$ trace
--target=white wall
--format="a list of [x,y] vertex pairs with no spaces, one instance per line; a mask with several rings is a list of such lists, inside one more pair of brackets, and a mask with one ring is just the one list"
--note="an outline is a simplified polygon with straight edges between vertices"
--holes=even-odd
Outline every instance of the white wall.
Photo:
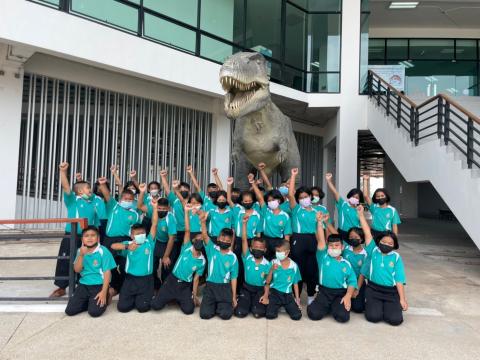
[[389,38],[456,38],[480,38],[480,29],[460,29],[462,28],[454,29],[430,28],[376,28],[369,28],[369,37],[374,38],[380,38],[384,37]]

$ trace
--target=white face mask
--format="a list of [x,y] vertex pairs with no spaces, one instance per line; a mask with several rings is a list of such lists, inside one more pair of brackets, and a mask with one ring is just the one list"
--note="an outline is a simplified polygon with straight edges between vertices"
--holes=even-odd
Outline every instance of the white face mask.
[[359,199],[355,198],[356,197],[352,197],[348,199],[348,201],[351,205],[355,206],[359,204]]
[[286,253],[284,252],[278,252],[277,250],[276,255],[276,259],[280,260],[278,261],[283,261],[286,257]]
[[159,193],[159,190],[158,189],[154,189],[150,191],[150,195],[153,197],[157,197]]
[[268,202],[268,207],[270,210],[274,210],[278,208],[279,206],[279,201],[277,200],[273,200]]
[[334,258],[335,258],[339,257],[342,253],[342,249],[340,249],[328,248],[328,255]]
[[302,207],[306,208],[311,206],[311,198],[309,197],[301,199],[300,198],[299,202]]

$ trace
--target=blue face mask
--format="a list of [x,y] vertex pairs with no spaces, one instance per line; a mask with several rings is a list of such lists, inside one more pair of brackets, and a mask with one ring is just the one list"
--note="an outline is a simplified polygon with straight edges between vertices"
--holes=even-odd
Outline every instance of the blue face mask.
[[288,195],[289,190],[288,189],[286,186],[280,186],[278,189],[280,193],[284,196]]
[[82,194],[81,197],[82,199],[87,201],[91,200],[92,196],[93,195]]
[[125,201],[123,200],[119,202],[119,205],[123,208],[128,210],[132,208],[133,206],[133,202],[131,201]]
[[276,259],[279,259],[277,260],[282,261],[287,257],[285,252],[279,252],[277,251],[275,255],[276,255]]
[[146,234],[144,233],[142,234],[138,234],[134,236],[134,237],[136,244],[140,245],[144,243],[145,243],[146,239]]

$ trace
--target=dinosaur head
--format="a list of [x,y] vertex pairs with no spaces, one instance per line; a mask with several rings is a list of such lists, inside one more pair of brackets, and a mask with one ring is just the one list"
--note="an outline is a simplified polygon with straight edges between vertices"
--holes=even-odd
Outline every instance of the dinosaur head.
[[223,88],[226,92],[224,103],[224,107],[227,117],[232,118],[238,118],[262,109],[267,104],[270,99],[269,84],[269,77],[267,71],[267,64],[265,58],[260,53],[246,52],[240,52],[229,57],[222,66],[220,72],[220,82]]

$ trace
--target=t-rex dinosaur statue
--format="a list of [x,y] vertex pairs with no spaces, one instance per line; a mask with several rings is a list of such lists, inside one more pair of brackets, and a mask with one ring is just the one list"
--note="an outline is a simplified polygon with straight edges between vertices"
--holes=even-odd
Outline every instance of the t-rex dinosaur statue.
[[296,140],[293,132],[290,118],[283,114],[276,105],[272,102],[269,87],[269,80],[266,61],[262,54],[250,52],[240,52],[229,57],[222,66],[220,72],[220,82],[226,93],[224,100],[224,107],[227,117],[235,120],[235,128],[233,140],[232,158],[236,166],[235,184],[243,190],[249,187],[247,176],[261,162],[266,164],[266,174],[271,174],[277,169],[283,181],[289,178],[291,168],[300,168],[300,156]]

